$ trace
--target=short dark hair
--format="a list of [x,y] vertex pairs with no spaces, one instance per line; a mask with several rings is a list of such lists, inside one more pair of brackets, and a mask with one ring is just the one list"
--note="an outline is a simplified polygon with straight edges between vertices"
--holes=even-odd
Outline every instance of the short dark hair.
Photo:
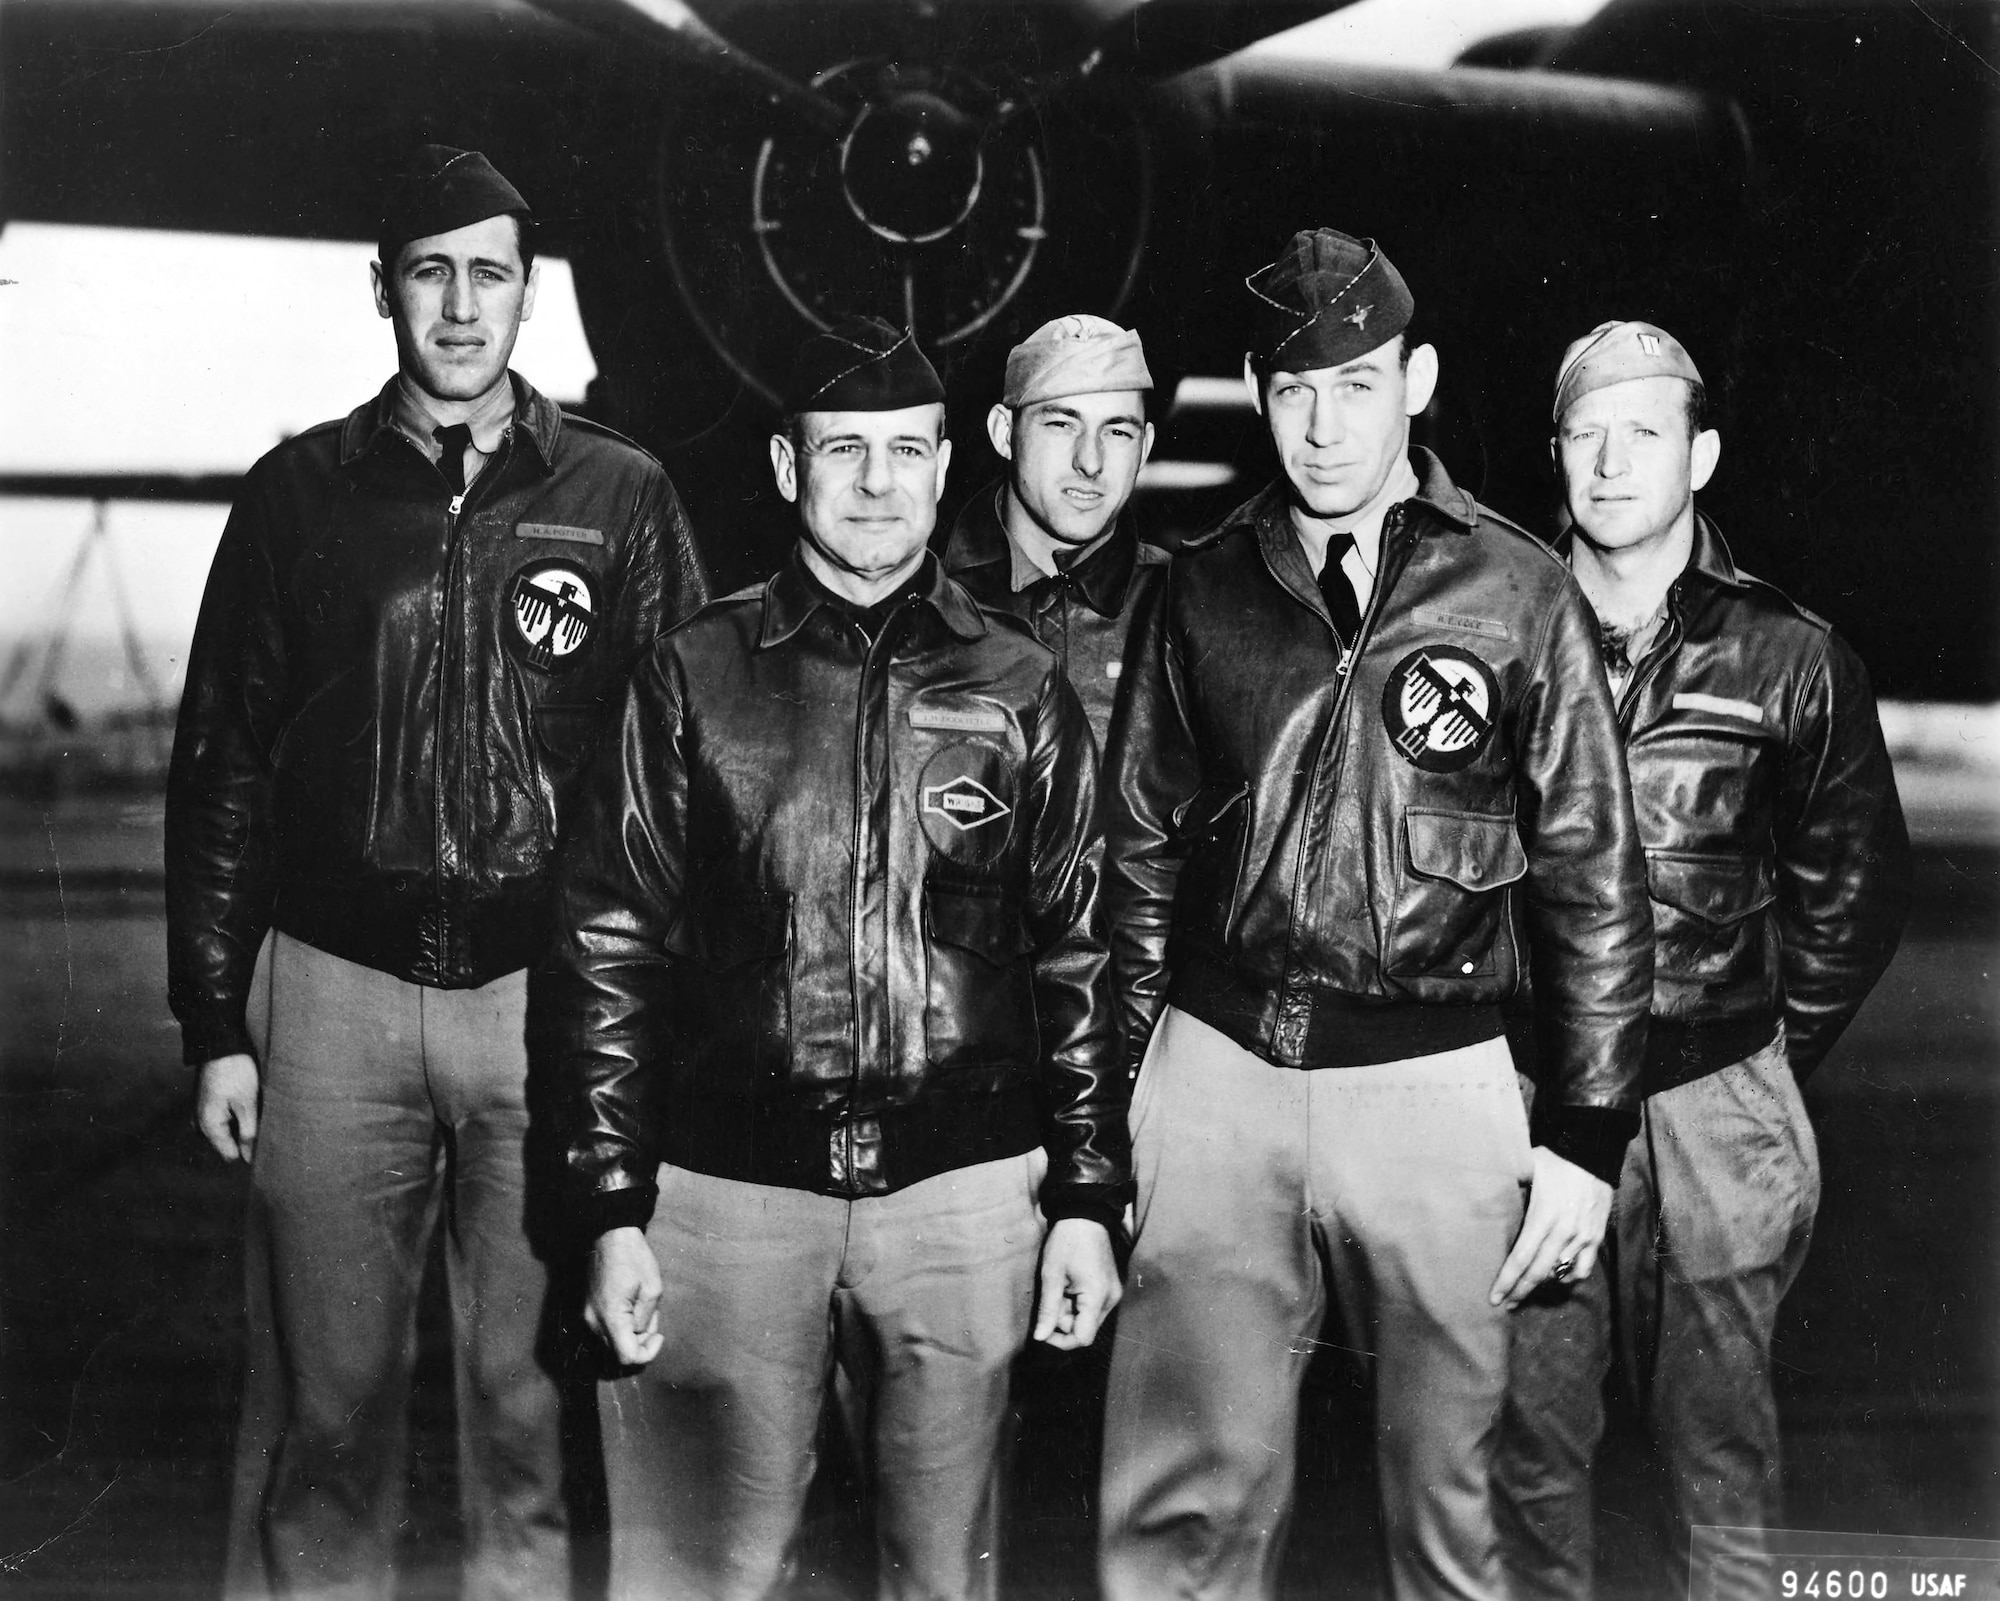
[[1691,440],[1709,427],[1707,394],[1704,384],[1698,380],[1691,379],[1687,381],[1686,413],[1689,436]]
[[[520,212],[510,212],[517,225],[517,241],[524,274],[532,268],[535,259],[537,226],[533,216]],[[377,259],[385,275],[393,275],[402,248],[412,241],[406,240],[394,241],[385,238],[377,240]]]

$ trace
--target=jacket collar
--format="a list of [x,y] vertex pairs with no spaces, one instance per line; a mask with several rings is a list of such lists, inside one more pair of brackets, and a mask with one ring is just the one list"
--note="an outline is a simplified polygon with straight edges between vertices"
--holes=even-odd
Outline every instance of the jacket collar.
[[[764,586],[764,610],[758,645],[762,650],[787,641],[802,628],[813,612],[827,604],[804,570],[803,559],[796,546],[788,558]],[[931,584],[920,603],[935,612],[952,634],[965,641],[983,637],[988,627],[972,597],[946,573],[943,562],[933,561]]]
[[[944,550],[944,567],[953,576],[999,605],[1012,596],[1013,553],[1000,511],[1006,483],[1003,478],[977,493],[959,513]],[[1115,618],[1122,609],[1138,556],[1138,538],[1127,514],[1122,510],[1110,537],[1066,572],[1071,585],[1091,609],[1106,618]],[[1025,595],[1045,593],[1045,587],[1061,583],[1058,577],[1044,576],[1021,593]]]
[[[534,389],[524,378],[510,370],[509,379],[515,394],[514,435],[532,446],[543,474],[552,469],[563,425],[561,408]],[[385,441],[403,437],[396,426],[394,412],[397,379],[393,375],[374,398],[353,410],[342,425],[340,462],[343,468],[381,447]]]
[[[1272,573],[1302,598],[1317,597],[1317,585],[1290,519],[1290,502],[1287,484],[1281,475],[1227,518],[1218,535],[1239,524],[1251,527]],[[1431,514],[1430,521],[1451,533],[1467,534],[1477,521],[1477,505],[1471,496],[1454,486],[1438,458],[1427,449],[1413,446],[1409,458],[1419,480],[1419,494],[1403,504],[1422,508]],[[1390,541],[1385,537],[1380,561],[1386,563]]]
[[[1468,533],[1477,522],[1478,508],[1474,498],[1453,484],[1439,458],[1425,447],[1412,447],[1408,456],[1419,481],[1418,494],[1405,504],[1420,506],[1431,512],[1453,532]],[[1226,518],[1224,528],[1238,524],[1256,527],[1267,541],[1274,533],[1296,542],[1290,526],[1287,481],[1280,475]]]
[[[1706,515],[1697,510],[1692,548],[1682,579],[1691,573],[1723,587],[1741,589],[1750,587],[1750,581],[1736,566],[1720,531]],[[1553,550],[1568,565],[1576,536],[1573,526],[1567,529],[1554,541]]]

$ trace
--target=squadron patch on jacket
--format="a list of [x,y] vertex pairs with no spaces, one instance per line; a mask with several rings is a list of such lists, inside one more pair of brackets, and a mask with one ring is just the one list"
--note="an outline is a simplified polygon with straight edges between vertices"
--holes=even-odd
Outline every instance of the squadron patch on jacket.
[[958,865],[983,865],[1000,856],[1011,834],[1015,793],[1012,765],[1006,754],[982,742],[963,742],[934,753],[919,778],[918,813],[924,833],[934,850]]
[[509,588],[509,608],[517,637],[514,642],[528,665],[543,672],[560,673],[575,665],[593,633],[596,603],[589,578],[576,566],[561,559],[545,559],[528,564],[516,573]]
[[1391,741],[1400,754],[1421,770],[1440,773],[1456,771],[1471,764],[1492,740],[1499,703],[1498,684],[1491,669],[1479,658],[1455,646],[1431,645],[1410,653],[1391,671],[1384,689],[1382,715]]

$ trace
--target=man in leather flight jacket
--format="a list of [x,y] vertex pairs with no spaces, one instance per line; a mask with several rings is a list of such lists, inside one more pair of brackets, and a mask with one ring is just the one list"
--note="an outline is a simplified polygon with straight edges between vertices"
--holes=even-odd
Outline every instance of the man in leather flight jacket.
[[[1609,1367],[1613,1296],[1627,1377],[1665,1458],[1672,1508],[1662,1592],[1683,1593],[1690,1525],[1729,1526],[1748,1559],[1779,1512],[1779,1438],[1771,1384],[1771,1339],[1778,1306],[1803,1262],[1820,1194],[1817,1149],[1798,1085],[1824,1058],[1892,958],[1908,909],[1907,835],[1866,676],[1857,658],[1822,620],[1735,566],[1719,532],[1693,505],[1719,460],[1720,436],[1703,425],[1701,376],[1680,342],[1651,323],[1609,322],[1572,344],[1558,378],[1553,449],[1574,526],[1560,546],[1597,613],[1647,860],[1656,945],[1642,1137],[1631,1142],[1616,1195],[1609,1274],[1538,1295],[1521,1311],[1497,1479],[1514,1594],[1587,1599],[1593,1593],[1590,1465],[1603,1425],[1601,1386]],[[1759,1565],[1745,1559],[1710,1575],[1715,1595],[1767,1594]]]
[[392,1584],[417,1292],[432,1222],[448,1204],[469,1598],[565,1594],[570,1581],[556,1386],[536,1358],[546,1276],[525,1232],[525,972],[546,941],[548,867],[582,762],[652,634],[704,598],[687,524],[660,464],[615,434],[566,416],[507,368],[535,292],[531,223],[520,195],[477,153],[424,146],[389,195],[375,280],[378,310],[394,324],[400,371],[370,404],[286,442],[252,466],[219,542],[193,643],[167,793],[169,989],[190,1064],[200,1065],[197,1123],[224,1157],[254,1161],[246,1264],[250,1342],[229,1593],[376,1593]]
[[853,317],[803,345],[789,387],[792,414],[771,447],[779,491],[800,507],[800,547],[771,581],[716,603],[662,640],[634,680],[618,745],[608,748],[564,857],[547,1004],[574,1219],[595,1242],[588,1317],[622,1361],[645,1370],[605,1388],[602,1408],[616,1596],[765,1597],[779,1578],[803,1506],[827,1378],[837,1362],[860,1396],[886,1593],[966,1597],[994,1594],[999,1455],[1010,1367],[1028,1332],[1063,1349],[1088,1344],[1119,1292],[1110,1239],[1129,1196],[1129,1154],[1097,904],[1101,857],[1090,734],[1054,656],[1012,618],[980,610],[925,551],[947,462],[942,387],[908,331]]
[[[1111,1601],[1175,1594],[1269,1594],[1291,1495],[1298,1387],[1331,1300],[1345,1331],[1330,1338],[1373,1357],[1380,1490],[1392,1585],[1397,1596],[1493,1597],[1502,1582],[1489,1479],[1513,1304],[1551,1275],[1589,1273],[1635,1104],[1652,964],[1642,860],[1586,609],[1569,576],[1540,544],[1478,505],[1407,437],[1437,378],[1436,350],[1409,341],[1410,292],[1375,244],[1325,229],[1296,235],[1282,258],[1248,280],[1257,304],[1251,371],[1285,474],[1173,558],[1114,724],[1109,770],[1107,913],[1128,1063],[1141,1068],[1132,1106],[1138,1230],[1113,1361],[1105,1446],[1102,1576]],[[1554,1071],[1531,1138],[1501,1026],[1523,962],[1514,929],[1524,927],[1551,1021]]]
[[1164,578],[1167,554],[1142,541],[1124,513],[1155,437],[1146,413],[1153,385],[1138,334],[1096,316],[1068,315],[1048,322],[1009,353],[1002,399],[988,413],[989,436],[1009,469],[1000,481],[975,495],[958,517],[943,558],[948,571],[983,607],[1019,616],[1056,655],[1084,707],[1102,756],[1141,597]]

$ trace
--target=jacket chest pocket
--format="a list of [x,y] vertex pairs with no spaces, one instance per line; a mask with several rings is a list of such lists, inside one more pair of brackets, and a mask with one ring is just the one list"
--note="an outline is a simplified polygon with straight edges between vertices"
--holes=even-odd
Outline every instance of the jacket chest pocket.
[[1033,1070],[1039,1050],[1028,939],[1018,904],[1012,896],[932,883],[925,885],[923,907],[926,978],[925,1026],[927,1057],[934,1070],[953,1075],[951,1089],[967,1093],[997,1091],[1012,1074]]
[[1765,974],[1766,910],[1776,899],[1772,861],[1767,856],[1649,851],[1646,868],[1654,918],[1656,982],[1718,990],[1746,980],[1762,983]]
[[746,1075],[755,1082],[783,1081],[790,1062],[791,1004],[792,896],[711,889],[692,902],[701,909],[691,938],[696,972],[677,988],[676,1003],[689,1024],[679,1035],[692,1043],[702,1082],[693,1088],[711,1093],[743,1088]]
[[1468,982],[1480,988],[1499,971],[1498,954],[1508,886],[1525,877],[1527,860],[1511,816],[1410,808],[1404,813],[1405,860],[1396,896],[1394,920],[1385,942],[1384,969],[1405,991],[1421,999],[1460,999]]

